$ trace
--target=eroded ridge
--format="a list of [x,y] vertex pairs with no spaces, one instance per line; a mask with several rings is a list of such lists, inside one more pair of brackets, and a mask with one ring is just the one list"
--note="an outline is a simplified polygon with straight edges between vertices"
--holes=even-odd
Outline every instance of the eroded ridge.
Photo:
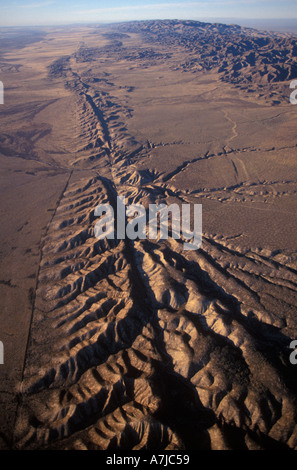
[[[296,304],[296,273],[279,263],[276,277],[273,262],[256,253],[244,253],[226,243],[206,237],[202,251],[186,255],[177,241],[159,244],[143,241],[130,246],[121,241],[96,241],[92,234],[93,203],[108,200],[107,192],[100,177],[85,180],[83,189],[80,181],[72,181],[45,240],[32,330],[31,347],[22,388],[22,399],[17,428],[18,446],[22,448],[48,447],[53,448],[141,449],[212,448],[232,448],[237,431],[236,446],[249,448],[268,447],[277,442],[294,448],[296,444],[295,415],[296,404],[288,367],[288,338]],[[286,293],[286,315],[280,317],[279,308]]]
[[295,267],[282,255],[242,248],[238,240],[205,234],[202,249],[194,252],[184,252],[182,243],[171,239],[161,242],[146,240],[97,240],[94,236],[94,209],[98,204],[110,203],[116,211],[116,197],[123,194],[129,202],[166,202],[170,194],[157,172],[138,171],[134,159],[150,150],[130,136],[120,119],[129,111],[108,92],[109,85],[101,92],[96,91],[77,73],[70,58],[62,63],[65,82],[77,101],[81,128],[81,140],[87,142],[74,155],[70,164],[72,175],[43,241],[30,342],[20,392],[15,437],[16,448],[85,449],[167,449],[296,448],[296,385],[292,379],[293,367],[289,363],[289,343],[296,333],[297,275]]

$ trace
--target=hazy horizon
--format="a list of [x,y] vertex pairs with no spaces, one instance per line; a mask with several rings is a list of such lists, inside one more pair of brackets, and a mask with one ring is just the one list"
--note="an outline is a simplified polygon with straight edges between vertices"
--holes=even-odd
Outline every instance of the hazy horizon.
[[113,0],[108,2],[100,0],[88,0],[84,2],[73,0],[62,0],[58,1],[52,0],[36,1],[20,0],[12,1],[2,0],[0,8],[0,27],[51,26],[73,24],[100,23],[108,23],[154,19],[175,19],[188,20],[219,19],[228,23],[230,19],[238,22],[265,22],[269,21],[284,22],[297,21],[297,5],[295,1],[289,0],[282,2],[263,0],[259,2],[255,0],[234,0],[186,1],[163,0],[159,2],[147,0],[127,0],[123,1]]
[[[225,18],[209,17],[207,18],[165,18],[162,20],[188,20],[212,23],[219,23],[231,25],[232,24],[236,24],[243,27],[253,28],[261,30],[290,33],[295,34],[297,33],[297,18],[279,19],[264,18],[262,19],[251,18],[247,19],[237,18]],[[0,26],[0,31],[13,30],[25,30],[56,27],[59,28],[68,27],[93,25],[100,24],[104,25],[120,23],[122,21],[113,21],[97,22],[88,22],[56,24],[32,25],[28,25]],[[152,21],[157,21],[161,18],[151,18]],[[129,20],[132,21],[138,21],[136,20]],[[144,20],[137,20],[140,21],[146,21]],[[129,22],[128,20],[123,22]]]

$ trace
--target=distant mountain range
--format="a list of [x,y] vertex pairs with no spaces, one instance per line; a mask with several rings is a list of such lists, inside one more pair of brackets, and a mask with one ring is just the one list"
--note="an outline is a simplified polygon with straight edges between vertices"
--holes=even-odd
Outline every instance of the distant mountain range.
[[118,26],[119,30],[123,32],[133,32],[142,33],[153,43],[167,44],[169,46],[182,46],[192,53],[192,61],[185,66],[187,70],[194,70],[198,65],[201,70],[209,70],[217,68],[223,80],[237,84],[264,83],[289,81],[297,78],[297,36],[285,35],[280,33],[264,32],[255,29],[242,27],[238,25],[228,25],[216,23],[205,23],[194,21],[164,20],[166,21],[150,21],[126,23]]

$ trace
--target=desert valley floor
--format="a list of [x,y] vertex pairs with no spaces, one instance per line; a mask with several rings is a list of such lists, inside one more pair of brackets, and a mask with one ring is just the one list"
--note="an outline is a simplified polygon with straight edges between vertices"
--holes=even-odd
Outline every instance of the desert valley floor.
[[[290,105],[290,81],[297,78],[297,39],[287,34],[265,33],[238,27],[179,21],[155,21],[104,26],[50,28],[12,31],[0,30],[0,76],[5,88],[5,102],[0,107],[0,205],[1,227],[0,266],[0,337],[5,349],[5,364],[0,366],[0,449],[147,449],[151,450],[204,449],[297,449],[297,367],[289,363],[291,341],[297,338],[297,263],[296,248],[297,170],[297,106]],[[95,207],[103,202],[115,206],[117,196],[124,196],[128,203],[203,204],[203,245],[198,251],[185,251],[180,240],[98,240],[94,237]]]

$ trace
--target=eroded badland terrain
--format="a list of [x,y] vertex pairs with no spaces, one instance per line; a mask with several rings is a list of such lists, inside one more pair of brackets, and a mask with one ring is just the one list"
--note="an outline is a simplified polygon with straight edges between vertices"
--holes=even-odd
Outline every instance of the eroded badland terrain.
[[[297,447],[296,407],[297,393],[296,366],[290,364],[290,342],[297,338],[296,189],[297,107],[290,104],[290,81],[297,78],[297,39],[286,34],[264,33],[239,27],[175,21],[155,21],[106,26],[51,28],[27,31],[0,31],[0,77],[5,87],[5,104],[0,106],[0,205],[1,227],[0,266],[0,338],[5,348],[5,364],[0,366],[0,448],[31,449],[288,449]],[[95,206],[107,202],[115,208],[117,196],[125,196],[127,203],[203,204],[203,242],[201,250],[185,251],[180,240],[97,240],[94,236]]]

